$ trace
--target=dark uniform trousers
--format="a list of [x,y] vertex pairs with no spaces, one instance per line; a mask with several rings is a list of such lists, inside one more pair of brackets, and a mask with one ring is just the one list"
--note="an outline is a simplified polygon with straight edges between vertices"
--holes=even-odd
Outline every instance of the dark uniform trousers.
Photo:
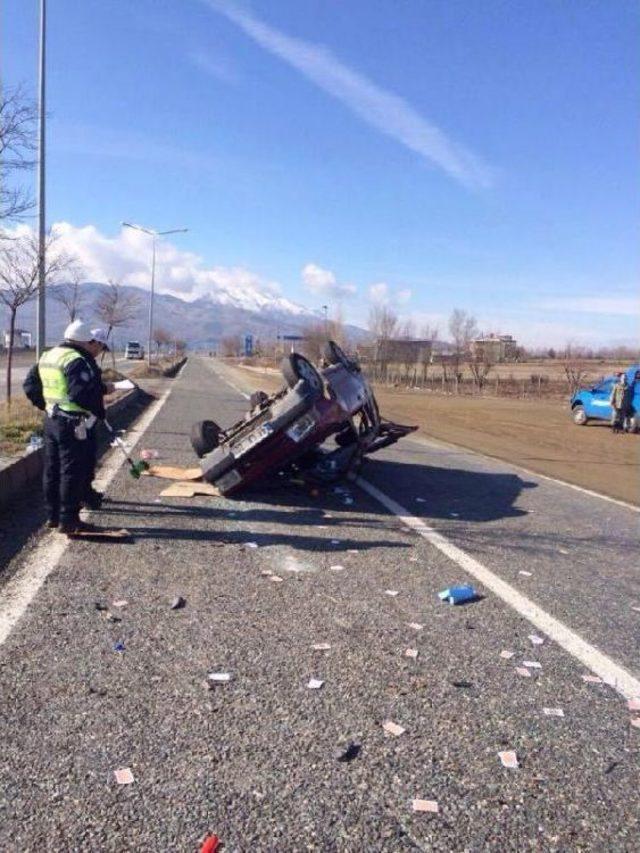
[[64,523],[77,523],[82,500],[93,477],[94,465],[92,458],[91,439],[77,439],[74,431],[81,419],[76,417],[66,417],[58,413],[55,417],[46,416],[44,433],[45,445],[45,463],[43,478],[45,501],[49,518]]

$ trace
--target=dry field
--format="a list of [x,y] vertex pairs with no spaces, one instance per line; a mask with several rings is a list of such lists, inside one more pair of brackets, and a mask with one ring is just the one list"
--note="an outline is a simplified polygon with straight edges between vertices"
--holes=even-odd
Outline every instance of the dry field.
[[[640,504],[640,435],[613,435],[607,425],[592,424],[579,428],[572,423],[566,402],[551,400],[530,400],[442,395],[434,393],[376,387],[376,393],[383,416],[405,423],[418,424],[422,435],[468,448],[477,452],[505,460],[541,474],[561,479],[634,504]],[[269,391],[282,384],[275,372],[233,367],[233,371],[252,387]]]

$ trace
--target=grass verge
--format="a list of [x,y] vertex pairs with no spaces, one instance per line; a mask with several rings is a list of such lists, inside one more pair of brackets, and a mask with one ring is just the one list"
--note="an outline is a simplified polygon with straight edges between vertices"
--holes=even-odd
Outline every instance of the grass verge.
[[32,433],[42,434],[43,420],[44,414],[31,405],[26,399],[13,400],[9,405],[6,401],[0,402],[0,455],[17,455],[23,452]]

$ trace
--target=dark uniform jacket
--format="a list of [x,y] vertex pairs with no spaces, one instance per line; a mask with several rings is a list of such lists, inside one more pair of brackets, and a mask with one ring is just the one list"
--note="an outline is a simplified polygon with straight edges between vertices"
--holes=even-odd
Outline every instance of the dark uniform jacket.
[[[106,388],[102,380],[101,370],[92,356],[86,351],[70,342],[63,342],[59,346],[74,350],[81,355],[82,359],[76,359],[63,370],[68,381],[69,399],[100,419],[104,419],[105,413],[103,398]],[[23,385],[24,392],[33,405],[40,409],[45,411],[45,402],[37,363],[29,371]]]

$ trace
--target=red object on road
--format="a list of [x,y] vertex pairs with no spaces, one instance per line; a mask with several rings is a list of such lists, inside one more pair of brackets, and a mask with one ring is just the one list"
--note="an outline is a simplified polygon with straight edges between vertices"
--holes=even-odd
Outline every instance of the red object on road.
[[205,839],[203,843],[201,848],[200,853],[214,853],[218,848],[220,844],[219,838],[215,835],[208,835]]

